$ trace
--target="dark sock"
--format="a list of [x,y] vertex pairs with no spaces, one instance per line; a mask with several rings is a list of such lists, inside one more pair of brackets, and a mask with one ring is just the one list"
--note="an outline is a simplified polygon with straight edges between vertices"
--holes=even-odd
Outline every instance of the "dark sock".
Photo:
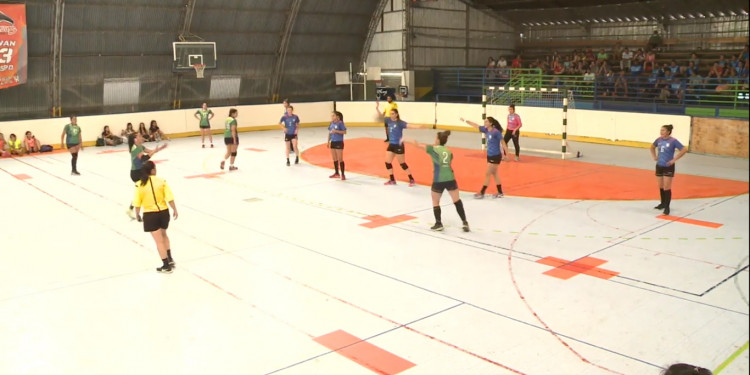
[[466,221],[466,218],[464,209],[462,201],[459,199],[458,201],[454,202],[457,212],[463,223],[467,222]]
[[337,161],[332,162],[334,163],[335,171],[336,174],[339,174],[339,162]]
[[503,185],[500,184],[496,185],[498,193],[499,194],[503,194],[502,187],[502,186]]
[[167,252],[167,259],[171,260],[172,259],[171,250],[172,249],[168,249]]
[[433,208],[433,212],[435,217],[436,223],[441,223],[441,207],[439,206],[434,206]]
[[391,181],[395,181],[394,175],[392,174],[390,174],[390,179]]
[[168,258],[164,258],[162,259],[163,263],[163,267],[168,268],[170,267],[169,264]]
[[664,205],[665,199],[665,190],[662,188],[660,188],[660,197],[661,199],[660,204],[663,205]]
[[77,163],[78,153],[71,153],[72,157],[71,161],[72,171],[77,171]]
[[343,176],[345,172],[345,168],[344,161],[340,161],[339,164],[340,164],[341,174]]
[[671,190],[664,190],[664,204],[665,208],[669,208],[670,206],[672,193]]
[[485,194],[487,187],[486,185],[483,185],[481,189],[480,194],[483,194],[481,195]]
[[413,181],[414,179],[412,175],[410,173],[408,176],[410,181]]

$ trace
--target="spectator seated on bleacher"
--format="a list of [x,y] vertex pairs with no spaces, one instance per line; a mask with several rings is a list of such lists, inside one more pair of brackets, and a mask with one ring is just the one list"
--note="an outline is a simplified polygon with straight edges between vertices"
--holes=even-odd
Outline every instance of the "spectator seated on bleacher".
[[626,70],[622,69],[618,74],[614,85],[613,96],[617,96],[628,97],[628,84],[626,74]]
[[654,51],[653,50],[649,50],[645,55],[644,62],[644,71],[648,73],[649,72],[651,72],[656,69],[656,55]]
[[704,81],[698,70],[693,70],[690,74],[687,82],[687,86],[685,92],[685,101],[697,101],[701,100],[702,96],[703,85]]
[[620,62],[619,60],[621,70],[628,68],[629,69],[631,65],[631,62],[633,58],[633,52],[628,49],[628,47],[625,47],[620,54]]
[[741,62],[747,62],[747,61],[749,57],[749,46],[746,44],[743,49],[739,54],[738,56],[738,60]]
[[652,50],[659,50],[661,47],[663,42],[661,37],[658,32],[658,30],[654,30],[653,34],[651,36],[648,41],[647,45],[647,49]]
[[677,64],[676,60],[671,60],[670,65],[667,67],[671,72],[673,76],[675,75],[679,75],[681,71],[680,66]]
[[596,61],[599,63],[608,61],[609,57],[609,56],[605,50],[604,49],[600,49],[596,56]]
[[700,59],[695,52],[692,52],[689,61],[690,63],[691,61],[696,68],[700,68],[700,64],[701,60]]
[[630,68],[631,76],[636,77],[640,75],[643,71],[643,68],[642,61],[636,61],[634,60],[631,64]]

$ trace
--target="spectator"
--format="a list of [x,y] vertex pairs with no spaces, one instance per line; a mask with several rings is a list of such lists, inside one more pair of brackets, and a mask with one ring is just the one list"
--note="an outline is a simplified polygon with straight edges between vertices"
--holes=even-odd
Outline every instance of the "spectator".
[[663,42],[661,37],[658,32],[658,30],[654,30],[653,33],[649,39],[647,45],[647,49],[652,50],[660,50],[661,47]]
[[595,75],[589,68],[585,69],[583,76],[583,80],[587,82],[593,82],[595,78]]
[[630,67],[630,71],[632,76],[637,76],[641,74],[643,70],[642,61],[637,60],[633,60],[632,64]]
[[148,130],[143,122],[140,122],[139,125],[138,134],[139,134],[145,139],[143,140],[152,141],[154,140],[150,138],[150,135]]
[[627,70],[620,70],[614,85],[613,96],[617,96],[628,97],[628,83],[625,74]]
[[516,58],[513,59],[511,63],[511,68],[516,69],[520,69],[522,66],[522,60],[521,55],[517,55]]
[[622,50],[622,52],[620,56],[620,69],[623,70],[627,68],[629,69],[631,66],[631,61],[633,58],[633,52],[631,51],[626,47]]
[[749,46],[746,44],[743,49],[738,55],[738,60],[743,63],[747,61],[748,59],[749,50]]
[[121,136],[126,138],[126,139],[131,135],[137,134],[134,128],[132,123],[128,122],[125,129],[121,131]]
[[507,69],[508,64],[506,59],[502,56],[500,56],[497,62],[498,73],[498,77],[502,79],[506,79],[510,77],[509,76]]
[[725,57],[722,53],[719,57],[719,59],[717,62],[720,68],[721,67],[723,73],[723,69],[726,68],[727,64],[727,60],[726,62]]
[[700,67],[700,59],[694,51],[692,54],[691,52],[691,58],[690,56],[689,62],[692,62],[695,67],[698,68]]
[[39,150],[41,146],[40,142],[34,136],[31,131],[26,131],[25,134],[25,138],[23,144],[24,149],[25,147],[26,153],[39,152]]
[[591,48],[588,48],[585,54],[585,61],[590,62],[592,62],[596,60],[596,57]]
[[679,73],[680,73],[680,67],[677,63],[676,60],[671,60],[670,64],[668,67],[668,68],[671,72],[673,76]]
[[488,78],[494,76],[494,71],[496,67],[496,62],[492,56],[491,55],[488,59],[487,65],[485,71],[485,77]]
[[105,145],[113,146],[118,145],[122,143],[122,138],[115,136],[111,131],[109,126],[105,125],[101,134],[101,137],[104,141]]
[[737,60],[736,56],[731,56],[731,58],[729,62],[728,63],[728,68],[730,68],[736,71],[737,72],[739,72],[740,68],[740,64],[739,60]]
[[613,48],[612,53],[612,54],[613,63],[618,63],[621,61],[622,55],[623,50],[621,42],[618,41]]
[[5,157],[11,156],[10,155],[9,148],[9,145],[7,141],[6,141],[3,133],[0,133],[0,156]]
[[598,63],[600,63],[608,61],[609,57],[609,56],[604,49],[600,49],[599,53],[597,53],[596,58]]
[[169,139],[160,129],[157,124],[156,120],[152,120],[150,123],[149,130],[149,136],[151,140],[160,141],[163,139],[167,140]]
[[685,96],[686,100],[694,100],[696,101],[701,99],[700,95],[703,89],[703,77],[698,73],[700,72],[696,69],[690,73],[687,84],[686,92]]
[[9,137],[9,151],[11,155],[23,155],[25,151],[25,149],[22,145],[22,144],[21,140],[18,140],[15,134],[11,133]]
[[722,75],[720,67],[718,63],[714,63],[710,69],[707,75],[708,80],[709,79],[717,79],[721,78]]
[[650,72],[656,69],[655,60],[656,60],[656,56],[654,51],[649,49],[645,56],[644,65],[644,71],[646,72]]

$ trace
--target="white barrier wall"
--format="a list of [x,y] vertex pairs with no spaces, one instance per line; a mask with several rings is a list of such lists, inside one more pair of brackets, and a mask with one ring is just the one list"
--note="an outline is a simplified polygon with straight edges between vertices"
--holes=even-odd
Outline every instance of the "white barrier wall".
[[[650,114],[573,109],[568,112],[568,136],[593,142],[605,141],[626,144],[634,142],[649,144],[659,135],[659,128],[666,123],[674,125],[673,136],[687,145],[690,139],[691,116]],[[101,132],[104,125],[108,125],[117,136],[128,122],[132,122],[136,128],[141,121],[147,125],[155,119],[163,132],[174,135],[193,135],[198,133],[198,122],[194,117],[197,108],[163,111],[78,117],[78,122],[82,129],[84,142],[94,142]],[[429,102],[397,102],[402,119],[410,123],[472,131],[471,127],[459,122],[461,117],[478,123],[482,122],[482,108],[480,104],[435,103]],[[560,135],[562,131],[562,109],[517,106],[516,111],[523,120],[522,135]],[[69,118],[46,119],[0,122],[0,131],[8,138],[13,132],[21,139],[26,130],[31,130],[42,143],[59,146],[61,133]],[[241,131],[268,129],[277,125],[283,113],[283,107],[279,104],[236,106],[239,112],[238,124]],[[344,114],[345,122],[351,126],[380,126],[383,118],[375,111],[375,102],[335,102],[336,109]],[[300,118],[302,126],[327,126],[334,107],[333,101],[308,103],[293,103],[294,111]],[[222,130],[230,107],[211,108],[215,115],[211,123],[212,130]],[[508,107],[487,105],[487,116],[495,117],[505,127]]]

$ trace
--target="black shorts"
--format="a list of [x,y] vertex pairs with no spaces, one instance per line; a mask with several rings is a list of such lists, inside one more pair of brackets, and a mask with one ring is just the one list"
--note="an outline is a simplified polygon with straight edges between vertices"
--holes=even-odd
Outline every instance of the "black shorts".
[[502,158],[501,155],[497,155],[493,156],[487,155],[487,162],[491,164],[500,164]]
[[[233,143],[233,138],[231,137],[225,137],[224,140],[225,145],[232,145]],[[237,145],[239,145],[239,139],[238,135],[236,139],[237,141]]]
[[144,232],[152,232],[161,229],[167,229],[169,225],[170,219],[170,211],[167,209],[162,211],[152,212],[145,212],[143,215],[143,220]]
[[208,125],[199,125],[199,128],[202,129],[210,129],[210,124],[206,124]]
[[673,164],[670,166],[662,166],[656,165],[655,170],[655,175],[659,177],[663,176],[664,177],[673,177],[675,173],[675,165]]
[[285,141],[288,142],[294,139],[297,139],[297,134],[285,134]]
[[330,144],[330,148],[333,149],[344,149],[344,142],[342,141],[331,141]]
[[141,170],[131,170],[130,173],[130,177],[131,179],[134,183],[139,181],[141,177],[142,173]]
[[432,192],[441,193],[445,190],[449,190],[450,191],[458,189],[457,183],[454,179],[450,181],[438,182],[434,182],[431,187]]
[[67,150],[68,149],[73,148],[73,147],[81,145],[79,144],[81,143],[72,144],[70,143],[66,143]]
[[389,152],[395,153],[396,154],[401,155],[405,153],[405,149],[403,145],[401,144],[391,144],[389,143],[387,150]]

